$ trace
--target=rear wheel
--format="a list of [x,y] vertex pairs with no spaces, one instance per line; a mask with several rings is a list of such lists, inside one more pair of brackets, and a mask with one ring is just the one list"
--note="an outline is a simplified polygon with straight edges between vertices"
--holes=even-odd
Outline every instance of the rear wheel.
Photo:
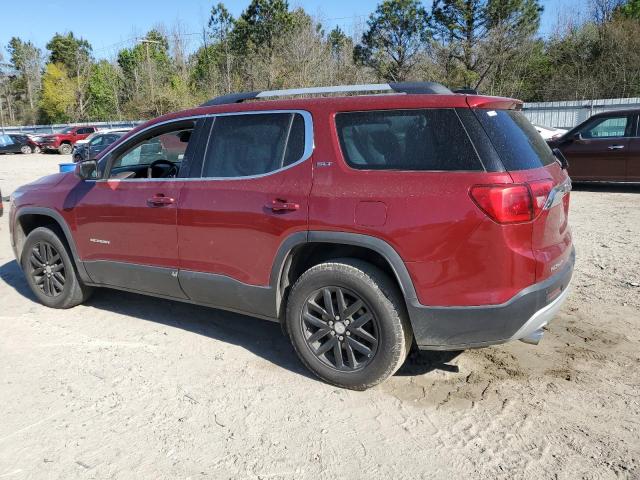
[[32,152],[32,148],[28,145],[23,145],[21,148],[21,152],[24,154],[31,154]]
[[74,264],[65,246],[56,233],[49,228],[39,227],[32,231],[26,239],[21,258],[22,268],[26,276],[29,286],[40,302],[49,307],[61,309],[70,308],[83,302],[90,296],[92,289],[84,285],[78,277]]
[[368,263],[352,259],[341,259],[315,266],[303,274],[293,287],[288,301],[286,318],[287,330],[297,353],[304,364],[321,379],[338,386],[358,390],[364,390],[381,382],[394,373],[403,363],[410,347],[412,336],[402,297],[395,284],[385,273]]
[[58,150],[60,154],[66,155],[70,154],[72,150],[72,146],[69,144],[64,143],[59,146]]

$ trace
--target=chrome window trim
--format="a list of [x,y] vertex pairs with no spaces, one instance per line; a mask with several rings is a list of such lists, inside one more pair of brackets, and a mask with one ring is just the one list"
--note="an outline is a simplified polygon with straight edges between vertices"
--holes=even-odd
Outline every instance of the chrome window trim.
[[[96,183],[101,182],[121,182],[132,183],[136,182],[199,181],[218,181],[222,180],[231,181],[256,179],[276,174],[294,167],[302,163],[307,160],[312,156],[315,145],[313,131],[313,119],[310,111],[295,109],[277,109],[273,110],[260,110],[236,112],[227,112],[211,114],[203,114],[173,119],[157,123],[137,132],[131,139],[135,139],[144,133],[152,129],[173,123],[177,123],[189,120],[195,120],[203,118],[214,118],[215,125],[215,117],[226,116],[252,115],[282,113],[296,113],[302,115],[305,126],[304,130],[305,134],[305,145],[301,159],[286,166],[276,170],[262,174],[248,176],[230,177],[211,177],[185,178],[156,178],[112,179],[108,178],[93,180],[88,180]],[[213,129],[213,125],[209,132],[202,165],[204,169],[204,161]],[[111,169],[111,164],[113,160],[109,159],[109,173]],[[105,156],[110,155],[110,151],[106,151]]]

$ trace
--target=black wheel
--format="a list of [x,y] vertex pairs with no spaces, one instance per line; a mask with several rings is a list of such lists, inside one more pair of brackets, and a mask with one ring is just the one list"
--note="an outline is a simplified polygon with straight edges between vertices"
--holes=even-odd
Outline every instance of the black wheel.
[[22,268],[26,276],[29,286],[40,302],[49,307],[56,308],[70,308],[84,302],[92,292],[91,288],[83,285],[77,274],[73,263],[65,246],[55,232],[48,228],[40,227],[34,230],[28,235],[22,252],[21,259]]
[[395,372],[403,363],[411,345],[412,335],[403,300],[394,282],[381,270],[365,262],[353,259],[340,259],[313,267],[302,275],[291,290],[288,301],[286,319],[287,330],[298,356],[307,367],[323,380],[335,385],[356,390],[363,390],[379,383]]
[[32,148],[28,145],[23,145],[20,150],[21,150],[21,153],[26,154],[31,154],[32,152]]
[[72,146],[69,144],[64,143],[66,144],[61,144],[58,149],[59,153],[65,155],[66,155],[70,154],[72,150]]

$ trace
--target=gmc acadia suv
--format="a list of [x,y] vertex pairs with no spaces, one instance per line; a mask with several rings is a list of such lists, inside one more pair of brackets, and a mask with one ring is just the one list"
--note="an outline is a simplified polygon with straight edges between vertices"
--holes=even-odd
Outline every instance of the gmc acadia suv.
[[[534,344],[567,295],[575,258],[568,221],[570,181],[561,163],[520,111],[519,100],[453,93],[437,83],[405,83],[243,93],[218,97],[201,107],[160,117],[136,128],[106,149],[97,159],[78,163],[76,173],[51,175],[15,191],[10,204],[11,243],[35,297],[51,308],[69,308],[86,301],[93,287],[109,287],[229,310],[280,322],[304,364],[325,381],[345,388],[364,389],[381,382],[400,367],[413,343],[420,349],[455,350],[491,345],[518,339]],[[360,91],[368,95],[298,98],[293,96]],[[248,102],[278,95],[289,99]]]

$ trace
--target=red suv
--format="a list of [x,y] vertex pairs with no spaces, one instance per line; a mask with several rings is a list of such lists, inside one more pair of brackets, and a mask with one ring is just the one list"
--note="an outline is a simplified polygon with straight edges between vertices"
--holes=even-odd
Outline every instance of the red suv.
[[[557,158],[520,111],[519,100],[453,93],[439,84],[413,83],[352,86],[234,94],[217,98],[197,108],[164,116],[144,124],[114,143],[95,160],[79,163],[75,174],[55,174],[18,189],[12,197],[10,211],[11,241],[32,290],[41,302],[53,308],[69,308],[86,300],[93,287],[109,287],[220,308],[281,322],[302,361],[325,382],[360,390],[379,383],[399,368],[413,343],[420,349],[456,350],[518,340],[537,344],[546,325],[566,298],[575,258],[568,221],[570,180]],[[269,97],[338,93],[383,91],[389,94],[253,101]]]
[[56,151],[62,154],[70,154],[75,143],[86,138],[93,133],[97,131],[97,128],[93,126],[76,126],[74,127],[68,127],[60,132],[48,135],[44,135],[37,137],[36,142],[42,151]]

